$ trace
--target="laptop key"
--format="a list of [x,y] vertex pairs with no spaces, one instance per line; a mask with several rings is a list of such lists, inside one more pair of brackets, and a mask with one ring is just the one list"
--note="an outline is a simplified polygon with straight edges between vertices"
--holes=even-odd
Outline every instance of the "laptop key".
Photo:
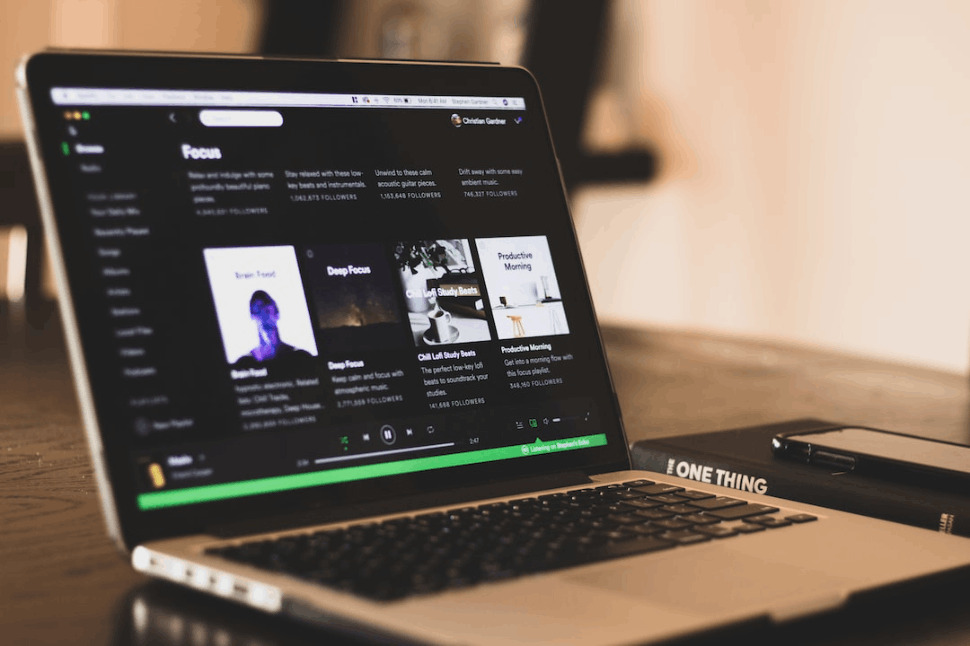
[[566,492],[558,492],[560,493],[548,494],[538,496],[538,500],[543,501],[548,500],[552,500],[567,499],[571,495]]
[[658,495],[678,492],[683,490],[683,488],[678,486],[666,484],[655,484],[647,486],[633,488],[632,491],[642,493],[646,495]]
[[653,522],[645,522],[638,525],[631,525],[624,528],[625,530],[639,534],[646,535],[652,535],[662,533],[668,530],[657,525]]
[[755,516],[755,517],[744,518],[744,522],[759,525],[768,528],[772,528],[790,526],[792,522],[784,518],[773,516]]
[[611,514],[605,519],[618,525],[638,524],[643,522],[643,517],[635,514]]
[[653,521],[654,525],[670,530],[680,530],[691,526],[691,523],[682,520],[677,518],[667,518],[669,519],[664,519]]
[[645,498],[638,500],[626,500],[621,503],[623,506],[635,509],[651,509],[661,507],[664,503],[656,502]]
[[688,499],[694,500],[698,500],[716,497],[710,493],[694,490],[685,490],[677,493],[677,495]]
[[629,487],[633,487],[648,486],[653,484],[655,482],[643,479],[638,479],[640,480],[635,480],[622,483],[625,486]]
[[796,514],[785,517],[788,520],[794,523],[802,523],[811,522],[817,520],[816,516],[809,514],[804,513],[800,514]]
[[745,534],[758,532],[763,531],[766,529],[764,526],[757,524],[748,524],[746,518],[745,521],[738,525],[731,526],[731,528],[738,532],[740,534]]
[[746,504],[744,500],[737,499],[725,496],[714,496],[716,497],[706,499],[693,501],[688,504],[698,509],[707,510],[719,509],[727,507]]
[[634,491],[630,491],[617,490],[608,492],[604,495],[615,500],[632,500],[642,498],[644,494]]
[[696,525],[702,525],[713,524],[721,522],[721,519],[709,515],[705,513],[700,513],[697,512],[680,516],[681,519]]
[[662,495],[649,496],[646,500],[668,504],[679,503],[688,500],[688,499],[677,494],[660,494]]
[[714,538],[723,538],[736,535],[738,533],[736,529],[718,524],[713,525],[704,525],[696,526],[692,528],[694,532],[705,534]]
[[660,535],[661,539],[671,541],[681,545],[685,545],[703,542],[710,540],[712,536],[702,533],[695,532],[691,530],[681,530],[679,531],[671,531]]
[[696,509],[687,505],[681,504],[668,504],[661,507],[665,510],[675,514],[682,515],[687,515],[691,514],[696,513]]
[[734,520],[754,516],[764,515],[778,511],[779,508],[756,503],[748,503],[729,507],[717,509],[713,509],[706,511],[706,515],[725,520]]

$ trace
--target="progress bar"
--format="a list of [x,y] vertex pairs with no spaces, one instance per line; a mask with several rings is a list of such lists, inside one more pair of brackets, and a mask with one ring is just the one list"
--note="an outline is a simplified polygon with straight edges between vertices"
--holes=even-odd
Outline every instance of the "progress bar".
[[327,463],[345,461],[380,456],[390,455],[432,449],[455,446],[454,442],[433,445],[407,448],[406,448],[351,455],[326,458],[319,458],[314,460],[314,464],[318,465]]

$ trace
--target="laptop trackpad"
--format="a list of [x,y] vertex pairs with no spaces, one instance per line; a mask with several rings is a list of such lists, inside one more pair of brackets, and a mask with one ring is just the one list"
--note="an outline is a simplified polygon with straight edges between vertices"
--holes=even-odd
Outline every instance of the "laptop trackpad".
[[563,575],[571,581],[634,596],[658,605],[703,612],[735,612],[751,606],[763,612],[766,607],[778,611],[771,614],[782,620],[789,615],[835,607],[841,604],[850,588],[846,579],[788,562],[780,562],[712,545],[710,549],[676,550],[638,558],[634,561],[622,560]]

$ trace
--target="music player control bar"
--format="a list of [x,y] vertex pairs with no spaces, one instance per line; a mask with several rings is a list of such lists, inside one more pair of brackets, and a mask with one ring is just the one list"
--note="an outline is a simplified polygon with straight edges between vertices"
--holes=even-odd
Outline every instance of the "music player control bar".
[[316,465],[367,458],[383,456],[442,448],[453,447],[456,445],[453,441],[448,443],[441,443],[432,445],[412,447],[358,454],[315,459],[314,464]]

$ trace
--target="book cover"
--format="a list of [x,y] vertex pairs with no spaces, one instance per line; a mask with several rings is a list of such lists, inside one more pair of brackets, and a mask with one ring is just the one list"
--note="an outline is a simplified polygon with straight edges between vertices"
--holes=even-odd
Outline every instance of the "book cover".
[[638,441],[630,449],[635,468],[658,472],[753,493],[764,494],[970,537],[970,494],[921,487],[804,464],[775,457],[771,449],[771,438],[780,433],[830,428],[844,425],[817,419],[801,419],[774,424]]

